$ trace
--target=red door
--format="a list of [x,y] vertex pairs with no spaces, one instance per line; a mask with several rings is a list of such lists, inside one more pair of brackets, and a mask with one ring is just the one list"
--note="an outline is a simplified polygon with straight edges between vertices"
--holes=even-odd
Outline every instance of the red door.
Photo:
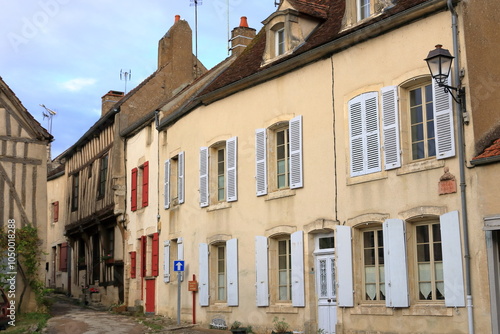
[[146,291],[145,312],[147,313],[154,313],[155,311],[155,279],[146,279]]

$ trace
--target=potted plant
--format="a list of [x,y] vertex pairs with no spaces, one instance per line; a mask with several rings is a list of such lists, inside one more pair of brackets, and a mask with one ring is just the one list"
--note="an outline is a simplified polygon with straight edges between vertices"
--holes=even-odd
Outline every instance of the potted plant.
[[274,330],[271,332],[274,334],[284,334],[284,333],[288,334],[292,334],[292,331],[289,330],[289,325],[285,320],[283,317],[280,321],[278,317],[274,317],[273,322],[274,326]]
[[236,320],[231,324],[230,331],[234,334],[243,334],[247,333],[247,328],[245,327],[241,327],[242,323]]
[[110,264],[114,263],[114,261],[113,256],[109,253],[106,255],[101,256],[101,261],[107,263],[105,264]]

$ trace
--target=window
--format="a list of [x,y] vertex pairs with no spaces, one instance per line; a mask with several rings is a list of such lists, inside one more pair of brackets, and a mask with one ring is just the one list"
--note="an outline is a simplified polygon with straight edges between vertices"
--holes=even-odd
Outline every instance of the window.
[[107,238],[106,242],[107,244],[105,248],[105,254],[103,255],[114,257],[114,228],[111,228],[107,229]]
[[138,209],[148,206],[149,198],[149,164],[150,163],[146,162],[138,168],[133,168],[131,174],[131,211],[135,211]]
[[224,142],[219,142],[209,147],[200,147],[200,206],[205,207],[225,201],[232,202],[237,200],[237,137],[233,137]]
[[276,47],[275,45],[276,51],[276,57],[285,53],[285,29],[283,28],[280,29],[278,29],[275,33],[275,37]]
[[165,160],[164,169],[165,180],[164,183],[164,208],[168,210],[171,206],[184,203],[184,175],[185,153],[181,151],[179,154],[166,161]]
[[[208,306],[214,303],[227,303],[227,306],[238,306],[239,302],[238,293],[239,288],[238,283],[238,244],[237,239],[230,239],[225,241],[219,240],[210,245],[205,243],[199,244],[199,300],[201,306]],[[210,295],[215,296],[211,302],[209,298]]]
[[74,211],[78,210],[79,200],[79,173],[75,173],[74,175],[73,173],[72,188],[72,193],[71,206],[71,210]]
[[362,231],[363,241],[362,246],[363,250],[362,254],[363,258],[363,263],[364,300],[369,301],[378,301],[385,300],[385,283],[384,260],[383,235],[381,227],[380,229]]
[[434,223],[428,223],[416,226],[416,239],[417,261],[419,300],[429,300],[433,301],[445,299],[444,291],[443,270],[442,246],[441,239],[440,224],[438,222]]
[[[171,270],[170,265],[175,260],[184,260],[184,249],[183,238],[178,238],[175,240],[168,240],[164,241],[163,248],[164,255],[163,270],[164,274],[163,281],[166,283],[170,282],[170,274]],[[183,280],[183,276],[181,276],[181,281]]]
[[257,306],[269,306],[269,303],[289,303],[294,307],[301,307],[305,306],[304,284],[304,272],[303,231],[298,231],[291,234],[282,234],[275,238],[269,238],[262,236],[255,236],[256,258],[256,274]]
[[289,301],[292,299],[291,296],[291,254],[290,239],[284,239],[282,240],[278,240],[278,300],[283,301]]
[[298,116],[287,122],[278,123],[267,129],[256,129],[256,192],[257,196],[265,195],[270,191],[274,191],[282,189],[294,189],[303,187],[302,134],[302,116]]
[[409,91],[409,105],[411,133],[411,144],[412,160],[417,160],[436,156],[434,124],[434,115],[432,95],[432,84],[427,84],[427,85],[416,88]]
[[108,166],[108,154],[107,154],[100,159],[99,172],[99,179],[97,197],[98,199],[102,199],[105,195],[107,178]]
[[67,266],[68,258],[67,260],[68,252],[68,244],[66,243],[61,243],[63,244],[59,244],[59,270],[63,272],[66,272],[67,270]]
[[356,0],[357,2],[357,13],[358,21],[362,20],[369,17],[371,13],[371,0]]
[[52,203],[52,213],[53,223],[54,223],[58,222],[59,214],[59,201],[56,201]]

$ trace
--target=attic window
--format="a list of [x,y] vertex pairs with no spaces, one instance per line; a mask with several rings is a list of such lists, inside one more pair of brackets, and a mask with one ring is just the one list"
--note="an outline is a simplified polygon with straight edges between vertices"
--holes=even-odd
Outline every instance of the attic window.
[[274,34],[275,42],[275,55],[278,56],[283,54],[286,52],[285,37],[285,30],[283,26],[283,24],[279,24],[282,27],[278,27],[277,31],[276,29]]
[[353,27],[362,22],[364,22],[368,19],[375,17],[382,14],[386,10],[394,6],[394,0],[346,0],[346,8],[344,22],[344,29],[348,29]]

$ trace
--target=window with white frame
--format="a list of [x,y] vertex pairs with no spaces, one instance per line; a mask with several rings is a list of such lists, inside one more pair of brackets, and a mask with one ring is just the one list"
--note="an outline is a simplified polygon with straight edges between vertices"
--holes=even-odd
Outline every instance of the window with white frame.
[[200,148],[200,206],[205,207],[222,202],[232,202],[237,200],[237,137],[233,137],[224,142],[219,142],[209,147],[204,147]]
[[360,21],[370,16],[372,12],[372,5],[371,3],[375,0],[356,0],[357,6],[357,15],[358,21]]
[[409,90],[409,103],[411,146],[411,156],[412,160],[417,160],[431,157],[435,157],[436,153],[434,123],[434,118],[432,84],[430,83]]
[[302,116],[298,116],[287,122],[281,122],[266,129],[256,129],[256,188],[257,196],[265,195],[270,191],[274,191],[282,189],[294,189],[303,187],[302,136]]
[[363,278],[363,287],[364,295],[363,299],[367,301],[381,301],[385,300],[385,285],[384,262],[383,235],[381,226],[380,228],[373,228],[362,231],[362,244]]
[[[171,280],[171,264],[176,260],[184,260],[184,247],[183,238],[179,236],[179,238],[171,240],[164,241],[163,246],[163,281],[168,284]],[[181,274],[181,282],[184,278]]]
[[184,185],[185,159],[185,154],[183,151],[164,162],[164,208],[168,210],[171,206],[175,206],[184,203],[184,197],[185,189]]
[[278,29],[276,29],[274,34],[275,42],[275,55],[278,56],[283,54],[286,52],[285,37],[285,31],[284,27],[281,27],[284,25],[280,25]]
[[290,303],[294,307],[302,307],[305,305],[304,288],[304,263],[303,232],[299,231],[288,235],[280,235],[274,238],[269,238],[262,236],[255,237],[256,253],[256,270],[257,306],[269,306],[270,303],[274,304],[279,303]]
[[199,244],[199,301],[201,306],[207,306],[217,303],[225,303],[229,306],[238,306],[239,302],[238,269],[238,243],[237,239],[231,239],[224,241],[217,241],[211,244],[203,243]]

